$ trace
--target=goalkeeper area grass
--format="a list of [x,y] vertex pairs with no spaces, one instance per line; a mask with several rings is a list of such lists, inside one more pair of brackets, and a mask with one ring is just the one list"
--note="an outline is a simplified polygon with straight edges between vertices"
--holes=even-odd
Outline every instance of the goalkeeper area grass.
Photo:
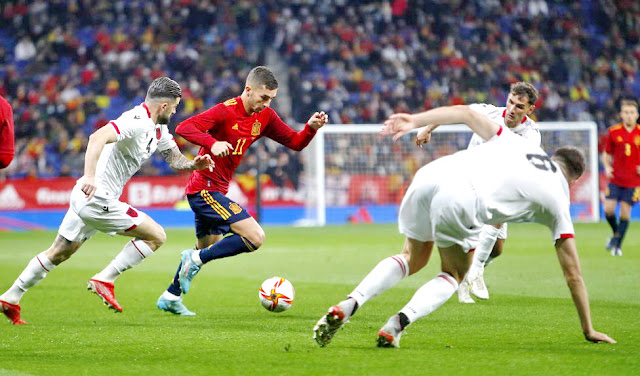
[[[485,278],[492,298],[472,305],[458,303],[456,294],[437,311],[408,327],[402,339],[400,349],[379,349],[375,345],[378,329],[410,299],[416,289],[436,275],[441,263],[436,249],[427,267],[363,306],[326,348],[320,348],[312,338],[312,326],[329,307],[343,299],[382,258],[399,253],[404,242],[395,225],[351,225],[317,228],[266,227],[267,242],[255,254],[245,254],[207,264],[197,276],[183,302],[198,316],[181,318],[158,310],[154,304],[175,273],[182,250],[194,244],[193,229],[167,229],[168,241],[157,253],[116,280],[116,295],[125,312],[116,315],[85,289],[87,280],[109,262],[121,250],[127,239],[98,234],[24,296],[21,302],[23,317],[30,325],[12,326],[4,318],[0,324],[0,375],[402,375],[450,373],[469,375],[538,375],[551,372],[561,375],[603,374],[630,375],[640,371],[640,289],[640,224],[632,223],[623,247],[624,257],[613,257],[603,249],[609,230],[605,223],[576,225],[576,236],[585,281],[589,292],[594,327],[619,341],[614,345],[590,343],[583,339],[578,318],[554,251],[548,229],[534,224],[511,224],[504,254],[485,270]],[[0,291],[7,289],[33,256],[50,246],[56,232],[0,233]],[[288,278],[297,290],[292,309],[280,314],[270,313],[259,304],[258,288],[265,279],[276,275]]]

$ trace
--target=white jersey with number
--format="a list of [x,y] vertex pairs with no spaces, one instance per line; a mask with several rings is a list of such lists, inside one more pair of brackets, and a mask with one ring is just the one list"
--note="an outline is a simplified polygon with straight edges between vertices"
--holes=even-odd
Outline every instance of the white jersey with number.
[[[526,115],[520,125],[513,128],[509,128],[512,132],[523,137],[534,146],[541,146],[541,137],[539,128],[535,122]],[[506,127],[504,120],[506,112],[506,107],[497,107],[490,104],[483,104],[478,103],[469,105],[469,108],[479,113],[484,115],[497,124]],[[474,133],[469,143],[468,148],[473,148],[485,142],[481,137]]]
[[124,113],[117,119],[106,125],[114,128],[117,134],[117,142],[106,144],[99,158],[96,170],[95,181],[97,187],[96,196],[112,199],[120,196],[124,186],[139,169],[144,162],[149,159],[156,149],[160,151],[170,149],[176,146],[173,136],[169,133],[167,125],[154,123],[145,104],[144,103]]
[[[468,176],[478,196],[478,220],[483,223],[493,224],[507,222],[536,222],[545,225],[551,229],[554,239],[574,234],[570,211],[570,200],[568,183],[558,165],[553,162],[540,147],[533,144],[509,131],[503,125],[501,134],[491,139],[494,144],[486,143],[469,150],[454,154],[452,162],[459,166],[453,171],[464,170],[463,174]],[[495,160],[501,160],[501,169],[488,168]]]
[[[502,126],[500,132],[488,142],[439,159],[421,168],[417,173],[404,198],[400,209],[399,222],[400,232],[409,237],[422,241],[435,241],[440,248],[458,244],[466,250],[476,247],[482,225],[509,222],[537,222],[550,228],[553,239],[574,237],[574,230],[570,214],[569,186],[558,165],[553,162],[540,147],[531,144]],[[497,159],[503,164],[499,170],[493,167]]]

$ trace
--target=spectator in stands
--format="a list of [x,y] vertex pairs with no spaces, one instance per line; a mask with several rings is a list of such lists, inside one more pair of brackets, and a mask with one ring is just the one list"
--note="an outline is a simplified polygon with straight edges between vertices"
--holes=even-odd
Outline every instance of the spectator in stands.
[[[616,117],[613,101],[623,95],[640,97],[640,6],[635,2],[616,0],[605,2],[556,2],[541,0],[510,2],[479,0],[448,2],[433,0],[358,1],[333,3],[271,0],[213,4],[205,1],[157,0],[143,2],[83,1],[40,1],[6,0],[0,6],[0,92],[14,108],[17,130],[16,167],[4,171],[11,177],[20,177],[30,170],[37,176],[48,174],[81,174],[54,164],[64,157],[66,148],[53,145],[74,138],[78,129],[86,136],[114,116],[141,100],[146,84],[161,75],[175,76],[185,90],[184,105],[176,116],[177,122],[237,93],[249,68],[264,62],[268,49],[277,48],[285,57],[291,79],[289,85],[293,118],[303,122],[311,104],[316,103],[337,122],[378,123],[395,111],[419,111],[452,103],[504,102],[503,88],[521,79],[534,83],[542,93],[538,120],[597,120],[603,134]],[[44,138],[49,146],[41,153],[34,153],[32,146]],[[156,166],[147,172],[168,174],[168,170]],[[178,13],[162,9],[181,9]]]

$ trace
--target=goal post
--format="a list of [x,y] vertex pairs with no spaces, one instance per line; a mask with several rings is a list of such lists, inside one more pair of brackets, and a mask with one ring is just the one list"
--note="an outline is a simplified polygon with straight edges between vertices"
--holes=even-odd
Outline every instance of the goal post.
[[[309,150],[305,167],[307,196],[304,220],[298,221],[297,225],[313,225],[338,224],[350,222],[376,222],[387,223],[396,221],[398,208],[404,193],[417,169],[435,159],[465,149],[473,132],[467,127],[459,125],[444,125],[437,128],[430,143],[421,149],[415,145],[415,131],[395,142],[388,136],[378,136],[382,126],[378,124],[339,124],[325,126],[319,130]],[[599,221],[599,203],[597,125],[593,122],[538,122],[541,132],[543,148],[550,156],[558,147],[572,145],[583,151],[587,159],[587,167],[584,175],[571,189],[571,214],[575,221]]]

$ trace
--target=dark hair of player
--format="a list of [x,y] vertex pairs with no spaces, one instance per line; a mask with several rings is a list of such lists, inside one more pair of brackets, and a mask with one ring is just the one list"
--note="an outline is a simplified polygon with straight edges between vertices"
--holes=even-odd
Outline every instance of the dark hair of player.
[[248,86],[257,86],[259,87],[263,85],[269,90],[273,90],[278,88],[278,82],[275,77],[272,71],[268,68],[264,66],[257,66],[251,70],[248,76],[246,81]]
[[620,108],[622,108],[624,106],[632,106],[636,107],[637,110],[639,108],[638,103],[635,99],[631,98],[622,98],[620,101]]
[[149,87],[147,93],[146,99],[171,98],[178,98],[182,96],[182,91],[180,86],[177,82],[173,80],[168,77],[159,77],[152,82]]
[[584,154],[578,149],[574,147],[569,146],[558,148],[553,156],[553,160],[561,164],[567,174],[569,174],[568,178],[573,178],[578,179],[584,172],[586,167]]
[[539,92],[531,83],[525,82],[518,82],[511,85],[510,89],[510,93],[517,97],[527,96],[529,105],[533,105],[537,100],[539,96]]

